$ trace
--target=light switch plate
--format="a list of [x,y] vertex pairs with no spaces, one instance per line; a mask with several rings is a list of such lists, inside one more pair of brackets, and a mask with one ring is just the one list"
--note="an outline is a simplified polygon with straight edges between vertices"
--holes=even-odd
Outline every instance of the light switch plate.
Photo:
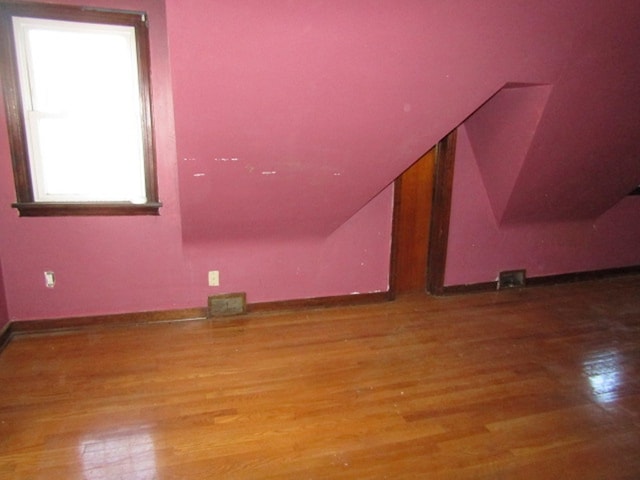
[[211,286],[219,286],[220,284],[219,273],[218,269],[213,271],[209,271],[208,274],[208,285]]

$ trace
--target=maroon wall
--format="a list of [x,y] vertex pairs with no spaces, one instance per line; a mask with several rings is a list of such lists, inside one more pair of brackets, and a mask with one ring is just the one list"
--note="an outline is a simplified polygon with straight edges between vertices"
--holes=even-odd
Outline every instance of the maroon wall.
[[480,164],[472,148],[467,131],[465,127],[459,129],[454,182],[454,196],[452,208],[445,284],[450,286],[480,283],[495,281],[501,271],[525,269],[529,278],[567,273],[601,270],[640,265],[640,196],[626,196],[615,206],[593,219],[569,221],[551,221],[500,225],[496,218],[481,171]]
[[[640,142],[638,136],[640,81],[636,51],[640,41],[640,3],[623,0],[542,0],[530,3],[507,0],[347,0],[335,2],[268,0],[64,0],[68,2],[148,11],[152,40],[152,80],[160,194],[163,205],[160,217],[126,218],[19,218],[10,205],[15,199],[6,134],[0,134],[0,248],[9,318],[17,320],[205,306],[207,294],[246,291],[251,302],[381,291],[387,289],[393,179],[450,131],[464,122],[469,155],[457,165],[448,282],[494,280],[497,270],[522,261],[502,255],[495,238],[507,238],[518,225],[527,239],[540,227],[545,244],[564,231],[563,256],[533,247],[528,254],[536,274],[638,264],[634,239],[618,243],[605,255],[594,255],[590,248],[607,248],[608,238],[630,238],[628,219],[638,214],[637,202],[622,200],[627,189],[640,183]],[[608,231],[579,249],[569,247],[585,232],[571,228],[576,223]],[[55,270],[58,282],[53,290],[45,288],[42,271]],[[220,270],[221,287],[207,287],[207,270]],[[0,131],[6,132],[4,115],[0,115]],[[467,258],[471,244],[477,254]]]

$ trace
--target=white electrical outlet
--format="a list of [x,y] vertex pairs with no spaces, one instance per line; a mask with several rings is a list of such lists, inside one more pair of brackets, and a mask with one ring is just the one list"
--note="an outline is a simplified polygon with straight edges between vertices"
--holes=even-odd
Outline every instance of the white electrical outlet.
[[208,274],[208,285],[211,286],[219,286],[220,282],[219,275],[219,271],[217,270],[213,270],[215,271],[209,271]]
[[55,275],[53,271],[45,271],[44,273],[45,283],[46,287],[51,288],[55,287]]

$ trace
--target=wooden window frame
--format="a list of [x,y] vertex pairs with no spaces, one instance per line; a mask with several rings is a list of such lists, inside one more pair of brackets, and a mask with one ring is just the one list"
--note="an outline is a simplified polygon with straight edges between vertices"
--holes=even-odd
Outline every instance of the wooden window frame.
[[[12,206],[18,209],[20,216],[118,215],[158,215],[161,204],[158,198],[154,135],[152,120],[149,36],[146,13],[64,5],[27,3],[0,2],[0,72],[2,83],[17,201]],[[146,202],[138,204],[128,202],[98,201],[64,202],[44,202],[35,200],[30,164],[25,121],[23,111],[12,21],[12,17],[27,17],[110,25],[130,26],[134,28],[136,37],[143,151],[145,178]]]

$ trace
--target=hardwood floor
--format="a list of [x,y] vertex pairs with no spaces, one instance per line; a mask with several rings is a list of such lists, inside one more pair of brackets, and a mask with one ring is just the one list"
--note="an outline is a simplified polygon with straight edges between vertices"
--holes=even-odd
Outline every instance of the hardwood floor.
[[417,294],[384,304],[253,315],[221,321],[199,321],[108,327],[15,337],[0,356],[0,479],[132,479],[277,478],[310,479],[342,478],[519,479],[640,479],[640,276],[605,281],[437,298]]

